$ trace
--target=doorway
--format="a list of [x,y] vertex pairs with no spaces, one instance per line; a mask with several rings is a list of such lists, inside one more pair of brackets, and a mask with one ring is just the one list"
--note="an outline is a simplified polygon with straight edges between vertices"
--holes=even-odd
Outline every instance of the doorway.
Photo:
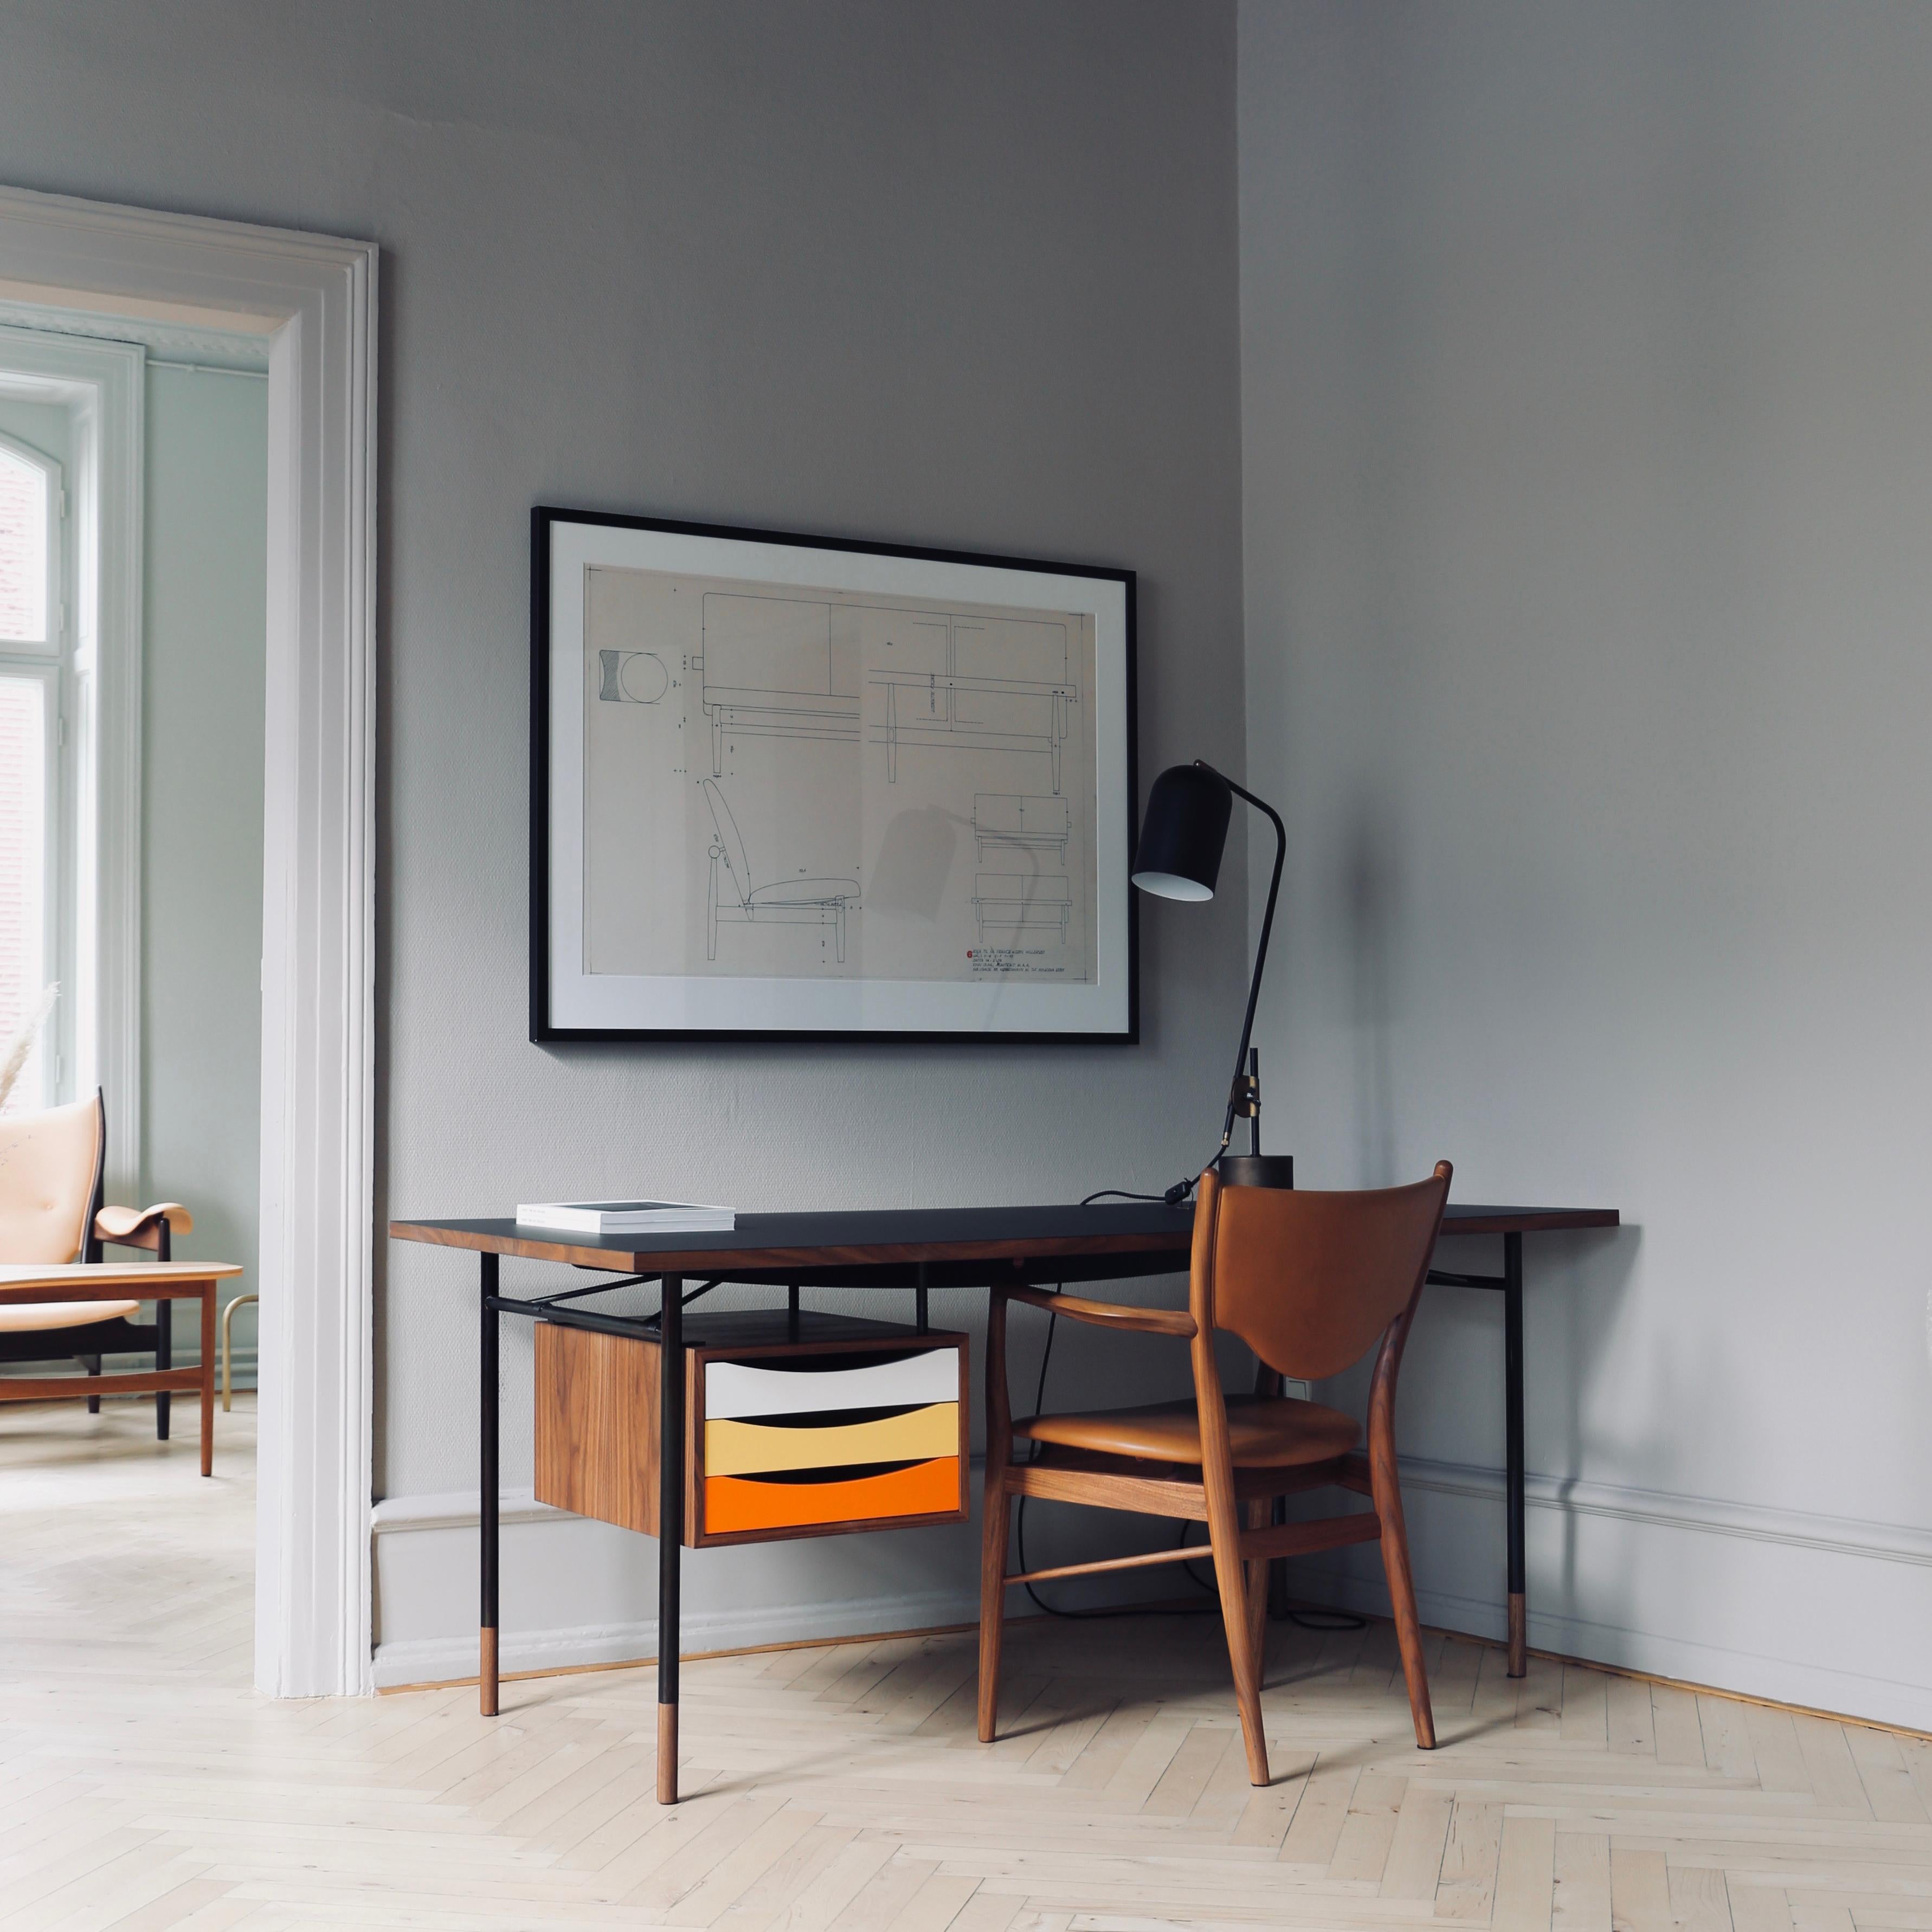
[[[367,244],[0,189],[0,301],[94,319],[107,335],[116,316],[181,329],[252,334],[266,344],[266,465],[260,1003],[260,1442],[256,1531],[255,1684],[271,1695],[314,1696],[370,1688],[368,1550],[372,1160],[373,677],[376,249]],[[102,796],[125,767],[103,758]]]

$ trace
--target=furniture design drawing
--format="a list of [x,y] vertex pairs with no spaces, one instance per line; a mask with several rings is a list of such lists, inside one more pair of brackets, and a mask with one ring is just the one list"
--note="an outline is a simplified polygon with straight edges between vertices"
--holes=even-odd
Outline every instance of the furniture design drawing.
[[837,960],[842,964],[846,959],[848,914],[858,907],[860,887],[854,880],[824,878],[779,880],[754,886],[744,842],[731,810],[716,778],[706,778],[701,783],[714,827],[707,893],[707,959],[716,960],[720,924],[807,925],[833,928]]
[[885,749],[887,782],[897,783],[902,744],[1043,754],[1049,760],[1052,794],[1062,794],[1064,748],[1070,734],[1072,710],[1078,701],[1078,686],[1071,680],[1067,629],[1064,623],[1025,619],[956,616],[908,628],[907,642],[886,666],[871,670],[868,680],[882,693],[884,716],[872,736]]
[[[684,1418],[697,1411],[684,1333],[685,1306],[724,1280],[788,1291],[789,1305],[770,1341],[792,1341],[801,1291],[808,1288],[913,1294],[914,1348],[965,1344],[930,1332],[926,1308],[930,1288],[980,1286],[999,1290],[1172,1275],[1195,1243],[1196,1210],[1184,1206],[1136,1203],[740,1215],[731,1231],[640,1237],[537,1237],[508,1219],[392,1222],[391,1236],[476,1254],[479,1273],[479,1706],[485,1716],[498,1711],[500,1327],[505,1314],[656,1344],[656,1397],[635,1385],[601,1427],[615,1432],[622,1452],[593,1451],[616,1480],[650,1487],[639,1473],[656,1430],[655,1504],[634,1495],[621,1505],[639,1521],[654,1506],[658,1535],[658,1799],[676,1802],[681,1553],[694,1508],[697,1442]],[[1505,1286],[1510,1347],[1505,1352],[1508,1508],[1512,1558],[1520,1550],[1523,1486],[1521,1244],[1526,1234],[1617,1227],[1616,1209],[1456,1205],[1443,1210],[1440,1234],[1504,1238],[1507,1282],[1475,1276],[1447,1278],[1472,1286]],[[524,1298],[500,1294],[500,1260],[504,1255],[619,1277]],[[643,1318],[609,1315],[580,1305],[606,1291],[658,1282],[658,1312]],[[1132,1329],[1139,1316],[1191,1321],[1178,1312],[1130,1309],[1118,1325]],[[742,1358],[749,1345],[741,1333],[720,1353]],[[650,1359],[628,1357],[634,1378]],[[1513,1648],[1512,1672],[1524,1672]]]
[[[1202,1175],[1194,1219],[1188,1310],[1147,1309],[994,1285],[986,1367],[988,1442],[983,1516],[978,1728],[982,1742],[994,1741],[1005,1588],[1012,1584],[1198,1558],[1186,1546],[1010,1574],[1006,1568],[1011,1501],[1024,1496],[1207,1522],[1252,1784],[1266,1785],[1269,1772],[1259,1696],[1269,1560],[1367,1541],[1379,1542],[1418,1748],[1433,1748],[1435,1736],[1397,1478],[1394,1418],[1400,1364],[1441,1223],[1452,1172],[1443,1161],[1428,1180],[1405,1187],[1346,1194],[1222,1186],[1212,1168]],[[1092,1412],[1012,1418],[1005,1353],[1006,1308],[1014,1299],[1102,1328],[1187,1341],[1196,1388],[1192,1400]],[[1370,1398],[1367,1454],[1354,1418],[1322,1404],[1282,1396],[1280,1377],[1321,1381],[1351,1367],[1379,1340]],[[1271,1526],[1275,1498],[1335,1485],[1370,1496],[1370,1510]],[[1217,1330],[1238,1335],[1260,1365],[1252,1396],[1226,1396],[1214,1348]],[[1012,1460],[1015,1437],[1034,1445],[1034,1460]]]
[[[171,1262],[171,1232],[192,1231],[188,1210],[173,1202],[139,1209],[100,1204],[106,1140],[104,1106],[98,1092],[90,1100],[0,1122],[0,1362],[76,1360],[83,1373],[0,1380],[0,1401],[81,1400],[96,1414],[103,1394],[154,1394],[158,1439],[169,1439],[172,1394],[190,1392],[200,1396],[202,1474],[212,1474],[216,1282],[242,1273],[238,1265]],[[200,1364],[176,1370],[172,1363],[172,1304],[189,1297],[201,1300]],[[152,1354],[152,1370],[104,1372],[106,1354]],[[103,1258],[108,1244],[148,1251],[155,1262],[117,1266]],[[146,1300],[155,1305],[152,1323],[135,1319]]]
[[800,599],[711,592],[703,598],[703,651],[692,663],[700,679],[699,699],[711,730],[711,776],[722,777],[726,735],[857,741],[861,703],[851,658],[833,647],[831,603]]
[[1029,932],[1053,934],[1052,944],[1064,944],[1072,910],[1070,882],[1064,876],[1037,874],[982,874],[977,875],[974,904],[982,944],[992,934],[1018,936]]
[[1060,864],[1065,865],[1071,829],[1070,808],[1065,798],[976,794],[972,815],[978,861],[985,862],[991,850],[1013,850],[1052,854]]
[[661,656],[649,650],[598,650],[599,702],[652,705],[660,702],[670,688],[671,676]]
[[[532,1038],[878,1038],[1130,1042],[1138,1034],[1138,896],[1121,886],[1135,806],[1134,578],[1130,572],[538,507],[532,514],[530,1022]],[[974,904],[974,875],[1063,874],[1066,885],[1020,892],[1013,907]],[[764,925],[805,930],[745,937],[721,928]]]

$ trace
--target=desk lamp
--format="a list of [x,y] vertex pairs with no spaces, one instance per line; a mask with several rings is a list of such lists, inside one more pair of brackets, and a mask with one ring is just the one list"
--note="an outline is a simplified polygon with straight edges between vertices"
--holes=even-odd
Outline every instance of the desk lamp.
[[[1202,760],[1162,771],[1150,791],[1131,880],[1142,891],[1177,901],[1199,902],[1211,899],[1215,892],[1234,796],[1238,796],[1266,816],[1276,830],[1276,850],[1220,1142],[1215,1161],[1224,1182],[1236,1185],[1293,1186],[1292,1156],[1264,1156],[1260,1153],[1258,1055],[1250,1042],[1285,856],[1285,829],[1280,815],[1264,801]],[[1238,1115],[1250,1121],[1250,1150],[1245,1156],[1230,1153],[1229,1144]]]

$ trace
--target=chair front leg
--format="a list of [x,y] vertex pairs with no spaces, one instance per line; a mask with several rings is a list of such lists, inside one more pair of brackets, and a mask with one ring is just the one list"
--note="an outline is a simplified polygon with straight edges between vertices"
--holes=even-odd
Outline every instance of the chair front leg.
[[1011,1456],[1011,1420],[1006,1364],[1006,1298],[997,1285],[990,1294],[986,1358],[986,1446],[982,1504],[981,1596],[976,1732],[982,1743],[995,1740],[1002,1642],[1010,1502],[1006,1480]]
[[1380,1352],[1372,1384],[1368,1436],[1370,1491],[1381,1529],[1381,1548],[1418,1748],[1424,1750],[1435,1748],[1436,1738],[1420,1624],[1408,1556],[1393,1427],[1396,1372],[1406,1329],[1406,1316]]

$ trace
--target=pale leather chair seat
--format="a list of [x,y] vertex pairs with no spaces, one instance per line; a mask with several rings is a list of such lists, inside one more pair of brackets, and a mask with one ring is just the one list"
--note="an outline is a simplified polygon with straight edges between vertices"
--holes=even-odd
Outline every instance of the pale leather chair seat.
[[[1013,1434],[1035,1441],[1081,1450],[1165,1462],[1198,1465],[1202,1459],[1197,1411],[1192,1399],[1177,1402],[1096,1412],[1045,1415],[1014,1422]],[[1360,1440],[1360,1426],[1347,1414],[1322,1404],[1296,1399],[1230,1396],[1226,1401],[1234,1463],[1238,1466],[1286,1466],[1322,1462],[1349,1452]]]
[[90,1300],[0,1304],[0,1332],[29,1332],[62,1328],[134,1316],[141,1304],[134,1300]]

